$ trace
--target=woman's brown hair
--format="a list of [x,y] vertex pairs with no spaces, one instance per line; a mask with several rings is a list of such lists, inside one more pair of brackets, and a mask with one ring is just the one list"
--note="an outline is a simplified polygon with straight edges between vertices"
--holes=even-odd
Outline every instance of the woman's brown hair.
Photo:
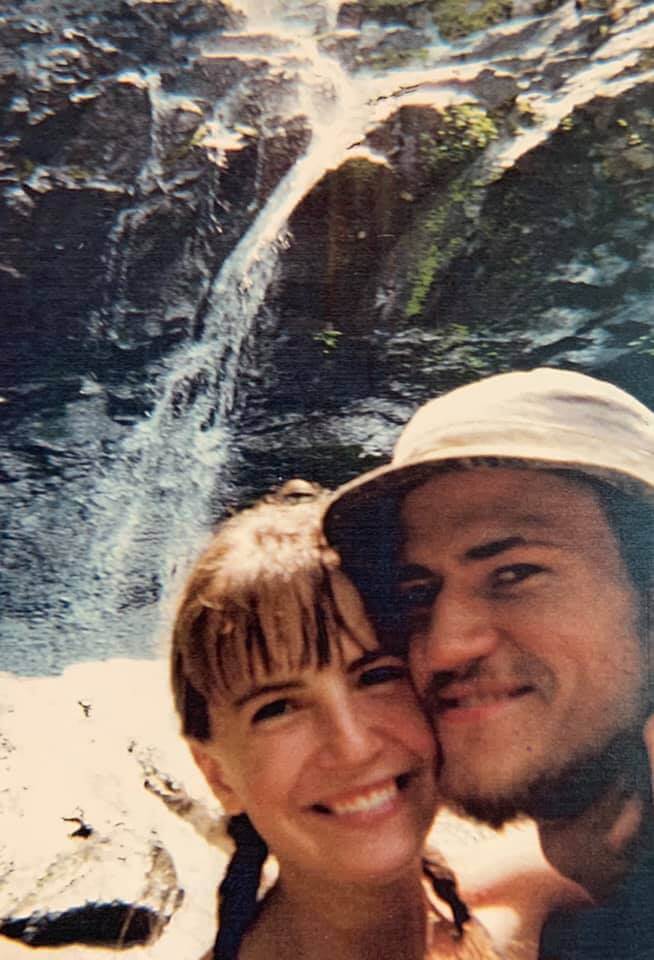
[[344,634],[353,635],[342,616],[334,593],[333,574],[339,563],[334,552],[323,543],[319,518],[327,492],[300,481],[291,481],[276,492],[221,524],[191,571],[179,603],[173,629],[171,659],[171,677],[175,701],[185,735],[204,741],[210,737],[208,704],[216,695],[228,693],[243,675],[252,675],[255,670],[267,673],[280,664],[301,666],[326,666]]

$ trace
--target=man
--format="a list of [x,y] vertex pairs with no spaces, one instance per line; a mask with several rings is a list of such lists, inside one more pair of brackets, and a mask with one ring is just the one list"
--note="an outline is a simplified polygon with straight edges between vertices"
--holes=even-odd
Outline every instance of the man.
[[651,533],[654,508],[654,414],[620,389],[581,374],[546,369],[496,376],[458,389],[423,406],[403,430],[392,463],[360,477],[337,492],[324,521],[328,539],[341,550],[345,567],[361,588],[379,628],[389,641],[406,643],[415,683],[433,720],[442,755],[440,778],[445,797],[473,816],[497,827],[523,813],[537,819],[545,852],[560,870],[587,887],[599,905],[567,917],[553,917],[542,934],[541,957],[562,960],[632,960],[654,956],[654,823],[643,727],[653,708],[650,662]]

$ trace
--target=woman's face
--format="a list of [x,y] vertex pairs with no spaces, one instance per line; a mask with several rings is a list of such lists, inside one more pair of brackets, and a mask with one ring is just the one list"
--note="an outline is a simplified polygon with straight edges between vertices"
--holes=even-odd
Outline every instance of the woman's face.
[[358,595],[340,574],[335,592],[348,625],[362,627],[368,633],[361,644],[345,636],[334,647],[331,662],[322,668],[281,667],[247,676],[225,700],[211,708],[213,740],[195,751],[197,760],[229,814],[245,811],[278,859],[281,868],[357,882],[390,879],[417,861],[435,809],[434,756],[433,734],[419,710],[404,662],[381,651],[364,620]]

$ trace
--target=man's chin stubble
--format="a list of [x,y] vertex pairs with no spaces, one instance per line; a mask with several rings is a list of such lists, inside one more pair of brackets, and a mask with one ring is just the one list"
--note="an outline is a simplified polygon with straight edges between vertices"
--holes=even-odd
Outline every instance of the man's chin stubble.
[[473,818],[496,828],[522,816],[527,816],[539,821],[548,820],[573,819],[581,814],[605,793],[609,787],[619,782],[626,795],[636,792],[649,797],[650,785],[649,763],[640,728],[619,734],[604,749],[576,758],[562,770],[551,774],[547,773],[521,789],[502,795],[486,797],[470,794],[451,798],[445,789],[443,795],[446,803]]

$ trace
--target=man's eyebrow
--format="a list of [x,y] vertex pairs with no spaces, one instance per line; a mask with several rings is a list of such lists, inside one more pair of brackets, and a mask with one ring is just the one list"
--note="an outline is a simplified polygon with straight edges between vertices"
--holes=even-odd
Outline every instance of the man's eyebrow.
[[467,549],[462,557],[466,561],[487,559],[495,556],[516,546],[524,546],[527,542],[525,537],[518,535],[514,535],[499,540],[495,540]]
[[404,564],[399,567],[395,579],[396,583],[401,583],[405,581],[423,580],[428,578],[433,580],[434,574],[428,567],[418,564]]
[[282,692],[300,689],[304,685],[299,681],[283,681],[285,682],[270,683],[258,685],[239,697],[234,702],[234,706],[239,707],[260,696],[270,693]]

